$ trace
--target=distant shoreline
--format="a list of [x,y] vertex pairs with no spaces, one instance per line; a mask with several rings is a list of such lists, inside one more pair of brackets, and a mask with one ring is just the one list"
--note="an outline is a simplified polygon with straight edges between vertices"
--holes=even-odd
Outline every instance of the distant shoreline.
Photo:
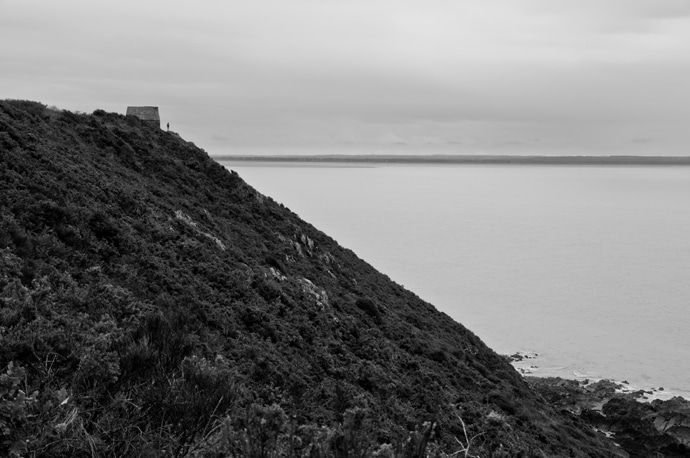
[[682,165],[690,165],[690,156],[545,156],[476,155],[265,155],[221,155],[210,157],[217,161],[268,162],[289,163],[360,163],[383,164],[523,164],[546,165]]

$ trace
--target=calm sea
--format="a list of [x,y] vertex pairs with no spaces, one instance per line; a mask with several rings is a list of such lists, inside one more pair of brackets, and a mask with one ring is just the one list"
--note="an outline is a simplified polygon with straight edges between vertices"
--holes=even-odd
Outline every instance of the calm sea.
[[634,166],[431,165],[339,166],[222,162],[257,189],[281,203],[395,280],[472,330],[499,353],[532,352],[540,355],[528,364],[537,366],[533,374],[625,380],[640,388],[664,387],[666,393],[690,394],[690,167]]

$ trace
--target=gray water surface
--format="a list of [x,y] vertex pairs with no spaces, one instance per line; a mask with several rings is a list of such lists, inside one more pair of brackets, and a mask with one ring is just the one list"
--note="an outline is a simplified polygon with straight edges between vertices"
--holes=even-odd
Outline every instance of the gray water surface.
[[690,176],[690,167],[634,166],[424,165],[393,165],[352,167],[222,162],[264,194],[273,197],[395,280],[472,330],[500,354],[517,351],[538,352],[535,374],[624,379],[639,387],[658,387],[687,396],[690,391]]

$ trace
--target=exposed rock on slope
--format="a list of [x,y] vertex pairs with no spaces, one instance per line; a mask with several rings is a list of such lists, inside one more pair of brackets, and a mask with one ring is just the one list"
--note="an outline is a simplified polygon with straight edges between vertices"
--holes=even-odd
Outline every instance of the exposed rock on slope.
[[0,102],[0,372],[0,453],[76,456],[192,456],[371,456],[422,456],[436,451],[471,456],[620,456],[615,447],[576,418],[552,410],[509,365],[468,330],[383,275],[272,199],[264,197],[192,144],[131,117],[97,111],[90,115],[52,111],[35,102]]
[[546,378],[528,377],[527,381],[555,408],[572,412],[578,415],[591,425],[611,436],[632,457],[690,457],[690,401],[677,396],[665,401],[658,399],[648,402],[642,402],[651,391],[629,390],[625,382],[621,384],[606,380],[601,380],[596,382],[569,380],[553,377]]

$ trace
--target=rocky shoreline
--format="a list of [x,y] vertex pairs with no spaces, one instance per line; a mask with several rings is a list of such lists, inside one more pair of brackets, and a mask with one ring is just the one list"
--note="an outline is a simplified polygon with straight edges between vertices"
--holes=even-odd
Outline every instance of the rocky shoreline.
[[[653,398],[665,390],[662,388],[647,390],[631,388],[627,381],[617,382],[605,379],[596,381],[588,380],[575,380],[558,377],[542,377],[530,375],[529,370],[522,368],[521,372],[531,387],[553,406],[565,413],[578,417],[609,437],[631,457],[690,457],[690,400],[677,396],[665,400]],[[516,353],[505,358],[514,363],[536,358],[537,354]]]

